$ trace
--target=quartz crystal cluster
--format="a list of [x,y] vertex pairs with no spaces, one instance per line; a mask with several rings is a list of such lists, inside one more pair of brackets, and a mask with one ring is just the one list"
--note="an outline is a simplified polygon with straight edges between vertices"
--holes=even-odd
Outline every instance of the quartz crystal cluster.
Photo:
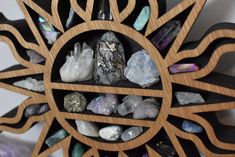
[[24,80],[17,81],[13,83],[13,85],[18,87],[25,88],[25,89],[34,91],[39,92],[43,92],[45,91],[44,87],[44,83],[43,81],[39,81],[33,78],[29,77]]
[[61,78],[64,82],[68,82],[83,81],[90,80],[92,77],[92,75],[94,67],[94,60],[93,58],[94,52],[90,46],[89,46],[85,43],[84,42],[82,48],[81,45],[79,42],[74,45],[74,51],[71,51],[71,52],[70,56],[67,56],[65,64],[60,68],[60,74]]

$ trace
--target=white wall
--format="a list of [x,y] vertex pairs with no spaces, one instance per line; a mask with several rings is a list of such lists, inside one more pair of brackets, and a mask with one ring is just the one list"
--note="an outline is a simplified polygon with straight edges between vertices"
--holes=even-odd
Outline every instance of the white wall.
[[[197,39],[201,37],[207,30],[211,26],[219,22],[235,22],[235,0],[208,0],[208,1],[204,9],[192,30],[190,34],[188,39]],[[21,102],[27,98],[27,97],[17,94],[4,90],[0,90],[0,101],[1,103],[0,116],[15,107]],[[3,12],[8,18],[13,20],[16,19],[23,18],[23,14],[20,11],[16,4],[16,0],[0,0],[0,12]],[[235,57],[235,53],[223,56],[216,70],[217,71],[230,75],[235,76],[235,63],[234,61]],[[14,59],[10,52],[9,47],[4,43],[0,43],[0,70],[15,64],[18,63]],[[40,132],[42,125],[40,124],[35,127],[29,132],[20,136],[20,139],[24,140],[28,142],[36,142]],[[220,119],[225,123],[233,123],[235,126],[235,111],[227,111],[225,112],[219,113]],[[174,6],[172,5],[180,0],[168,0],[169,6]],[[16,137],[15,135],[7,133],[3,133],[6,135],[12,137]],[[58,153],[56,156],[58,157]]]

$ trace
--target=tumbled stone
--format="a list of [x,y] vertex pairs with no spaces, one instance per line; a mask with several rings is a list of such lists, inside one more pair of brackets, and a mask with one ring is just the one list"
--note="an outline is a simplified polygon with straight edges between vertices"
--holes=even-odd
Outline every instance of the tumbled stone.
[[0,142],[0,157],[31,157],[32,155],[32,151],[33,151],[30,147],[23,143],[13,141],[12,139],[4,138],[1,137]]
[[38,53],[33,50],[27,50],[26,52],[30,59],[30,63],[37,64],[38,64],[45,61],[45,58]]
[[102,128],[99,132],[100,137],[108,141],[115,141],[119,139],[122,133],[122,128],[119,126],[110,126]]
[[85,150],[82,145],[81,143],[76,143],[72,150],[72,156],[70,157],[82,157],[85,152]]
[[182,129],[187,132],[190,133],[201,133],[203,130],[203,128],[199,125],[191,121],[185,120],[184,120],[182,125]]
[[201,95],[197,93],[189,92],[175,92],[175,95],[178,101],[181,105],[193,104],[197,104],[204,103],[205,101]]
[[77,128],[78,132],[81,134],[86,135],[84,136],[94,137],[98,137],[99,135],[99,130],[98,126],[94,123],[86,121],[78,120],[75,121]]
[[143,132],[143,128],[141,127],[132,127],[127,129],[122,133],[121,138],[123,141],[129,141],[137,137]]
[[176,150],[172,146],[165,142],[160,141],[162,142],[157,143],[157,150],[162,156],[167,157],[174,157],[176,154]]
[[112,18],[112,15],[110,7],[109,0],[99,0],[98,9],[98,14],[97,19],[102,20],[112,20],[113,16]]
[[88,104],[87,109],[88,110],[90,110],[97,114],[109,115],[113,113],[114,112],[116,112],[118,105],[118,100],[116,95],[111,94],[107,94],[104,96],[100,96],[96,98],[95,98]]
[[92,77],[93,72],[94,68],[94,63],[95,61],[93,57],[94,53],[94,51],[85,43],[83,43],[83,49],[81,49],[81,47],[80,43],[76,43],[74,46],[74,51],[72,51],[70,56],[67,56],[66,62],[65,63],[60,69],[60,74],[62,81],[66,82],[85,81],[90,80]]
[[180,21],[171,21],[164,26],[163,27],[153,38],[152,40],[151,40],[154,45],[160,50],[163,50],[168,47],[168,46],[177,36],[181,29],[181,26]]
[[14,82],[13,85],[18,87],[25,88],[25,89],[34,91],[39,92],[43,92],[45,91],[44,87],[44,83],[43,81],[39,81],[30,77],[29,77],[24,80]]
[[85,110],[87,103],[87,101],[85,97],[81,94],[77,92],[75,92],[73,93],[67,94],[64,98],[64,105],[65,109],[69,112],[83,112]]
[[135,111],[133,115],[133,118],[136,119],[141,119],[152,118],[156,118],[159,113],[160,107],[160,105],[155,99],[151,98],[149,99],[145,99],[142,104],[142,105],[139,106]]
[[59,142],[63,139],[68,136],[68,133],[63,129],[60,130],[53,134],[48,138],[47,138],[45,142],[49,148],[50,147],[51,147]]
[[124,72],[125,77],[130,81],[135,83],[138,84],[144,88],[152,86],[154,84],[159,82],[160,80],[159,75],[160,77],[160,75],[156,66],[154,62],[145,50],[141,50],[132,55],[127,64],[127,66]]
[[125,67],[125,58],[123,45],[121,43],[118,39],[113,32],[108,32],[104,34],[100,40],[97,45],[96,58],[95,68],[94,77],[96,82],[101,84],[110,85],[114,84],[123,79],[124,79],[124,75],[123,74]]
[[124,96],[123,103],[118,106],[118,113],[123,116],[128,115],[126,114],[134,113],[134,112],[138,106],[142,104],[143,100],[141,96],[126,96],[125,98]]
[[36,104],[35,105],[31,105],[27,107],[26,108],[24,112],[24,116],[29,118],[30,117],[36,115],[37,115],[38,111],[41,107],[40,105]]
[[169,71],[173,74],[181,73],[194,72],[199,70],[199,69],[198,65],[191,63],[187,63],[189,64],[175,64],[169,67]]
[[37,114],[40,115],[45,113],[49,111],[50,109],[48,104],[45,104],[41,106],[40,107],[37,111]]
[[40,29],[42,32],[44,36],[48,41],[48,44],[52,44],[56,41],[60,34],[60,32],[57,32],[51,24],[46,21],[43,17],[39,17],[39,25]]
[[149,6],[145,6],[141,11],[136,20],[134,23],[133,27],[138,31],[139,31],[143,30],[148,21],[150,17],[150,8]]

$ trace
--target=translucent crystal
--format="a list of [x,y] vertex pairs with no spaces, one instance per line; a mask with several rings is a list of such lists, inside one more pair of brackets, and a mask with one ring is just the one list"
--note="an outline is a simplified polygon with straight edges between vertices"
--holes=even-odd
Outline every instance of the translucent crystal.
[[85,152],[85,150],[82,145],[81,143],[76,143],[72,150],[72,156],[70,157],[82,157]]
[[104,95],[106,96],[101,96],[94,99],[88,104],[87,109],[88,110],[94,111],[93,112],[98,114],[109,115],[114,112],[116,112],[118,105],[118,100],[116,96],[117,95],[109,94]]
[[156,83],[160,81],[159,75],[160,77],[160,75],[156,66],[154,62],[145,50],[141,50],[132,55],[127,64],[127,66],[124,72],[124,74],[128,80],[137,84],[138,84],[144,88],[147,87],[149,87]]
[[70,56],[67,56],[65,64],[60,68],[60,73],[61,79],[65,82],[86,81],[89,80],[93,77],[92,76],[94,68],[94,63],[95,61],[93,57],[94,55],[94,51],[85,43],[84,42],[82,48],[79,42],[74,45],[74,51],[71,52]]
[[150,99],[145,99],[142,104],[142,105],[139,106],[135,111],[133,115],[133,118],[136,119],[154,118],[156,118],[159,113],[160,108],[160,104],[154,99],[152,98],[148,98]]
[[94,76],[97,83],[105,84],[106,85],[110,85],[114,84],[123,79],[124,79],[124,75],[123,74],[125,67],[125,58],[123,45],[122,45],[113,32],[108,32],[104,34],[100,40],[97,45],[96,57],[95,70]]
[[175,92],[175,95],[179,103],[182,105],[193,104],[191,103],[196,104],[204,103],[205,101],[201,95],[197,93],[189,92]]
[[69,112],[83,112],[85,110],[87,103],[87,101],[85,97],[81,94],[77,92],[75,92],[73,93],[67,94],[64,98],[64,105],[65,109]]
[[45,61],[45,58],[33,50],[27,50],[26,52],[30,59],[30,62],[34,64],[38,64]]
[[107,126],[109,127],[102,128],[99,132],[100,137],[108,141],[115,141],[119,139],[122,133],[122,128],[119,126]]
[[86,121],[78,120],[75,121],[77,128],[78,132],[86,136],[93,137],[98,137],[99,135],[99,130],[98,126],[94,123]]
[[43,81],[39,81],[30,77],[29,77],[24,80],[18,81],[13,83],[13,85],[18,87],[25,88],[25,89],[34,91],[39,92],[43,92],[45,91],[44,87],[44,83]]
[[137,137],[143,132],[143,128],[141,127],[132,127],[127,129],[122,133],[121,138],[123,141],[129,141]]
[[118,106],[118,112],[119,114],[124,116],[125,115],[129,114],[130,113],[134,113],[134,112],[138,106],[142,104],[143,100],[141,96],[126,96],[125,98],[124,96],[123,102],[122,104]]
[[182,125],[182,129],[187,132],[190,133],[201,133],[203,130],[203,128],[199,125],[193,122],[186,120],[184,120]]
[[143,30],[143,29],[147,23],[149,19],[150,15],[150,8],[149,6],[145,6],[141,11],[135,22],[133,26],[137,31],[139,31]]
[[111,10],[110,9],[109,0],[99,0],[98,9],[98,14],[97,19],[102,20],[112,20],[113,17],[112,16]]
[[56,41],[60,34],[60,32],[57,32],[51,24],[46,21],[43,17],[39,17],[39,23],[40,29],[42,32],[44,36],[48,41],[48,44],[52,44]]
[[70,28],[73,20],[74,14],[75,16],[75,12],[71,7],[70,9],[69,16],[66,22],[66,27],[69,28]]
[[174,74],[180,73],[193,72],[198,71],[199,69],[198,65],[191,63],[187,63],[189,64],[175,64],[169,67],[170,72]]
[[164,26],[163,27],[160,31],[160,32],[157,33],[157,36],[156,34],[152,40],[151,40],[154,45],[160,50],[164,50],[174,39],[177,36],[181,29],[180,21],[171,21]]

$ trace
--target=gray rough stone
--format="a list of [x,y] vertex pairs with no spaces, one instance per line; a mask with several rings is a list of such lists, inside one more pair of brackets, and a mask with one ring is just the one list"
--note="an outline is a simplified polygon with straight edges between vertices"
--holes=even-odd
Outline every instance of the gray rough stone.
[[40,81],[37,80],[33,78],[29,77],[24,80],[17,81],[13,83],[13,85],[18,87],[25,88],[25,89],[34,91],[39,92],[43,92],[45,91],[44,86],[44,82],[40,80]]
[[185,105],[194,103],[197,104],[204,103],[205,101],[201,95],[197,93],[189,92],[175,92],[175,95],[178,101],[181,105]]
[[160,80],[159,75],[160,77],[160,75],[156,66],[154,62],[145,50],[141,50],[132,55],[127,64],[127,66],[124,72],[125,77],[130,81],[139,85],[143,87],[144,88],[149,87],[159,82]]

